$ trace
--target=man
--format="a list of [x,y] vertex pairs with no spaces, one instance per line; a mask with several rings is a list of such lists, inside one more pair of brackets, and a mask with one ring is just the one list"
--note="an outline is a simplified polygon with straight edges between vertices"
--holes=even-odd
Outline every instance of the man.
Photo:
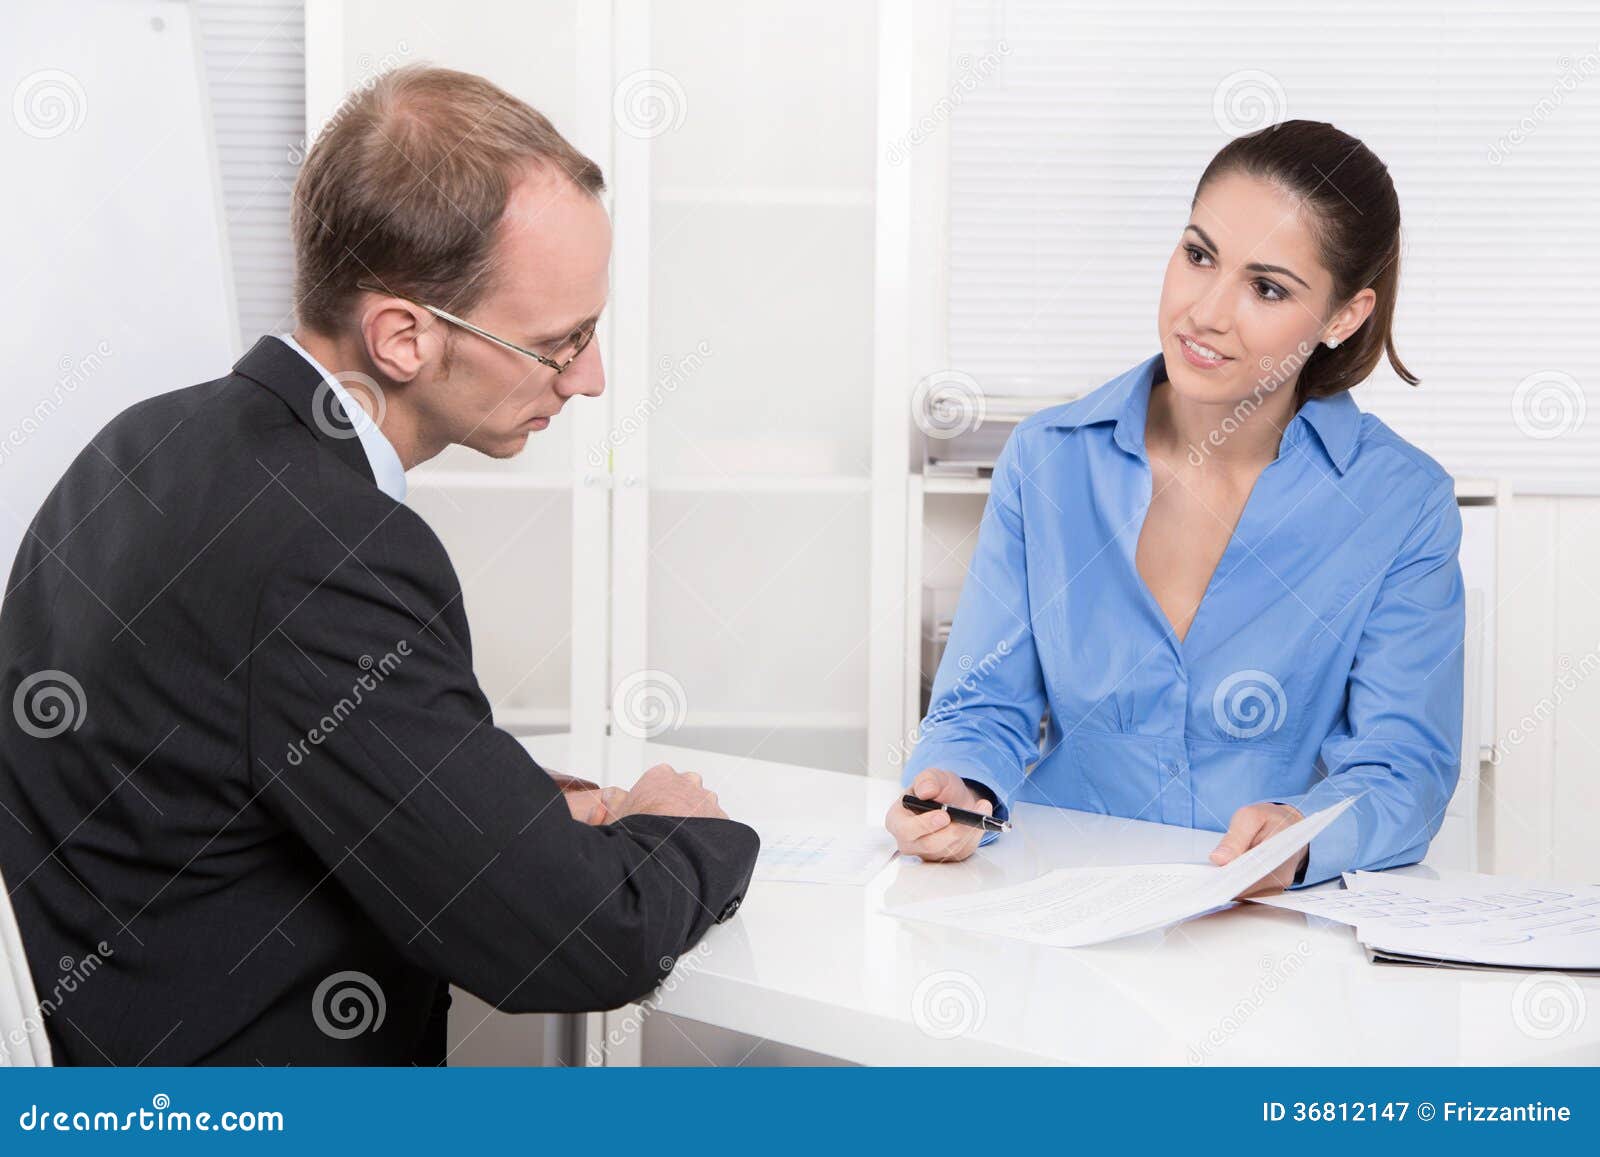
[[401,500],[407,470],[454,443],[510,458],[575,395],[600,395],[605,379],[591,335],[607,297],[610,238],[600,171],[533,110],[482,79],[439,69],[403,68],[354,96],[316,142],[295,188],[297,329],[258,341],[226,377],[136,404],[99,433],[46,499],[18,555],[0,614],[0,689],[14,710],[0,721],[0,859],[38,990],[93,953],[97,967],[46,1013],[55,1059],[71,1063],[441,1063],[449,981],[510,1012],[615,1008],[650,991],[709,926],[736,910],[754,865],[756,833],[728,819],[696,775],[652,767],[626,795],[562,789],[493,718],[475,677],[458,579],[436,536]]

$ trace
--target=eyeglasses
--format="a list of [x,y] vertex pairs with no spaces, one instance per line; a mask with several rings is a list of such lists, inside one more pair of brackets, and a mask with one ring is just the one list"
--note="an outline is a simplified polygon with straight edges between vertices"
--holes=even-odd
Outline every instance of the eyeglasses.
[[527,357],[561,374],[581,355],[595,335],[596,323],[588,323],[568,337],[553,357],[524,347],[495,335],[442,309],[405,297],[385,288],[358,280],[357,288],[401,298],[443,320]]

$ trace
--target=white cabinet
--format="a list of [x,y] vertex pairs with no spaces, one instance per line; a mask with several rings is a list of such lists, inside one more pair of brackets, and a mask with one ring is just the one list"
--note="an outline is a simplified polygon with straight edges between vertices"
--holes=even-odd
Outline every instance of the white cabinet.
[[[310,0],[307,17],[308,118],[314,130],[352,88],[385,68],[418,60],[480,73],[537,107],[605,169],[615,233],[612,304],[599,336],[609,384],[601,399],[579,399],[516,460],[496,463],[457,447],[411,472],[411,504],[436,528],[457,566],[473,631],[476,667],[500,725],[522,734],[571,731],[571,770],[599,770],[605,734],[864,773],[867,760],[872,453],[876,14],[871,5],[793,0],[751,6],[620,0],[612,6],[553,0],[513,6]],[[625,743],[612,747],[622,762],[644,754]]]
[[872,149],[871,8],[840,2],[740,6],[638,0],[618,5],[615,74],[617,324],[640,327],[613,358],[612,419],[638,418],[614,448],[613,663],[613,732],[742,755],[864,770],[871,371]]

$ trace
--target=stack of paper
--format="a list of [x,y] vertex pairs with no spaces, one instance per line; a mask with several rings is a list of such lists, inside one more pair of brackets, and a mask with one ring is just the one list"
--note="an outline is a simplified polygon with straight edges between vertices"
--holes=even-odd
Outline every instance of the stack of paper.
[[1020,885],[956,897],[924,901],[888,909],[890,914],[907,919],[950,926],[1061,947],[1086,946],[1158,928],[1224,906],[1286,862],[1354,802],[1354,796],[1290,826],[1222,867],[1195,864],[1059,869]]
[[1600,972],[1600,887],[1588,885],[1569,886],[1482,875],[1465,875],[1447,880],[1417,878],[1390,873],[1345,873],[1344,888],[1261,897],[1256,902],[1318,915],[1353,925],[1358,939],[1375,962],[1474,968],[1550,969],[1574,972]]

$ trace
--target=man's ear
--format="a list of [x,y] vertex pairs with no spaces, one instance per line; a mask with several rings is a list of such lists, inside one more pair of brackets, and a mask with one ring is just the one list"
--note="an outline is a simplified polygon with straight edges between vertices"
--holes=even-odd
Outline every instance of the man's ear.
[[1332,338],[1342,342],[1349,339],[1364,323],[1371,314],[1376,302],[1376,294],[1372,288],[1368,287],[1359,291],[1341,308],[1334,313],[1324,330],[1323,339]]
[[443,326],[421,308],[398,298],[373,295],[369,298],[361,319],[361,329],[369,358],[384,377],[395,382],[408,382],[414,379],[429,362],[438,360],[443,354]]

